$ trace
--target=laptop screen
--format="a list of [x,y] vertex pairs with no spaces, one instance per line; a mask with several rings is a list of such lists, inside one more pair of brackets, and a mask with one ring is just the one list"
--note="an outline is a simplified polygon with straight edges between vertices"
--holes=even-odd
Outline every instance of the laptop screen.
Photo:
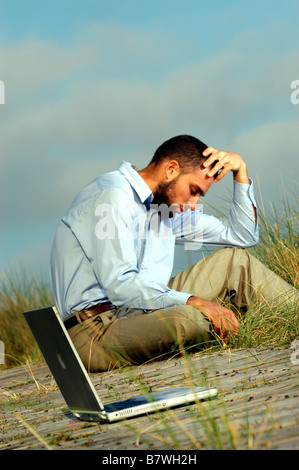
[[59,315],[52,306],[24,312],[24,315],[29,326],[61,392],[68,406],[73,409],[78,409],[89,411],[100,411],[104,409],[96,393],[85,369],[69,338],[68,334]]

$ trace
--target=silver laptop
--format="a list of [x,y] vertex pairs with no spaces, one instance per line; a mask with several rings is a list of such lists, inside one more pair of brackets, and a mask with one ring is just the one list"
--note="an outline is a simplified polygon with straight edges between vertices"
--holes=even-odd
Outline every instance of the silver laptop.
[[24,312],[24,315],[48,366],[63,396],[70,411],[79,419],[89,421],[112,422],[127,418],[181,405],[187,405],[199,400],[211,398],[217,396],[217,389],[206,387],[174,387],[106,404],[102,403],[80,358],[71,340],[60,316],[55,306],[42,308]]

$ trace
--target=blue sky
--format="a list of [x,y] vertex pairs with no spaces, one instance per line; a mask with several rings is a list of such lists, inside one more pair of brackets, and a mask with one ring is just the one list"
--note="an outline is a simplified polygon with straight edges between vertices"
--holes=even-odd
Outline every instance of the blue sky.
[[[11,267],[22,266],[29,270],[43,269],[47,272],[50,247],[59,220],[79,189],[98,174],[117,168],[121,160],[127,160],[141,167],[145,166],[160,143],[176,134],[188,133],[196,136],[210,145],[239,153],[244,156],[255,185],[257,199],[266,203],[269,199],[279,206],[283,185],[291,196],[298,172],[298,128],[299,106],[290,102],[290,83],[299,78],[299,0],[252,0],[212,0],[208,2],[200,0],[0,0],[0,78],[5,86],[5,104],[0,104],[0,217],[0,266],[2,273]],[[232,186],[228,176],[205,198],[212,204],[220,204],[224,193],[226,198]]]

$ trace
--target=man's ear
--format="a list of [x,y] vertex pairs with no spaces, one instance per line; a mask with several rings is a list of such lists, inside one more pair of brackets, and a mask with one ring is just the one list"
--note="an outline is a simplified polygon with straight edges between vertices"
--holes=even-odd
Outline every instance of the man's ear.
[[178,164],[177,160],[170,160],[166,162],[165,167],[165,175],[167,180],[170,181],[177,177],[180,173],[181,171],[179,163]]

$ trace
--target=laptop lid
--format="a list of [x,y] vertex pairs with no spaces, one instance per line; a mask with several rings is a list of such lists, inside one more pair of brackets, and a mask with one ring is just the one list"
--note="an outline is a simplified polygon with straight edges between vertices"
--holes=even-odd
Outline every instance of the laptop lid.
[[67,404],[70,409],[82,409],[89,410],[94,412],[103,411],[104,407],[100,400],[83,364],[69,336],[61,318],[55,306],[52,306],[24,312],[25,318],[30,328],[58,386]]

